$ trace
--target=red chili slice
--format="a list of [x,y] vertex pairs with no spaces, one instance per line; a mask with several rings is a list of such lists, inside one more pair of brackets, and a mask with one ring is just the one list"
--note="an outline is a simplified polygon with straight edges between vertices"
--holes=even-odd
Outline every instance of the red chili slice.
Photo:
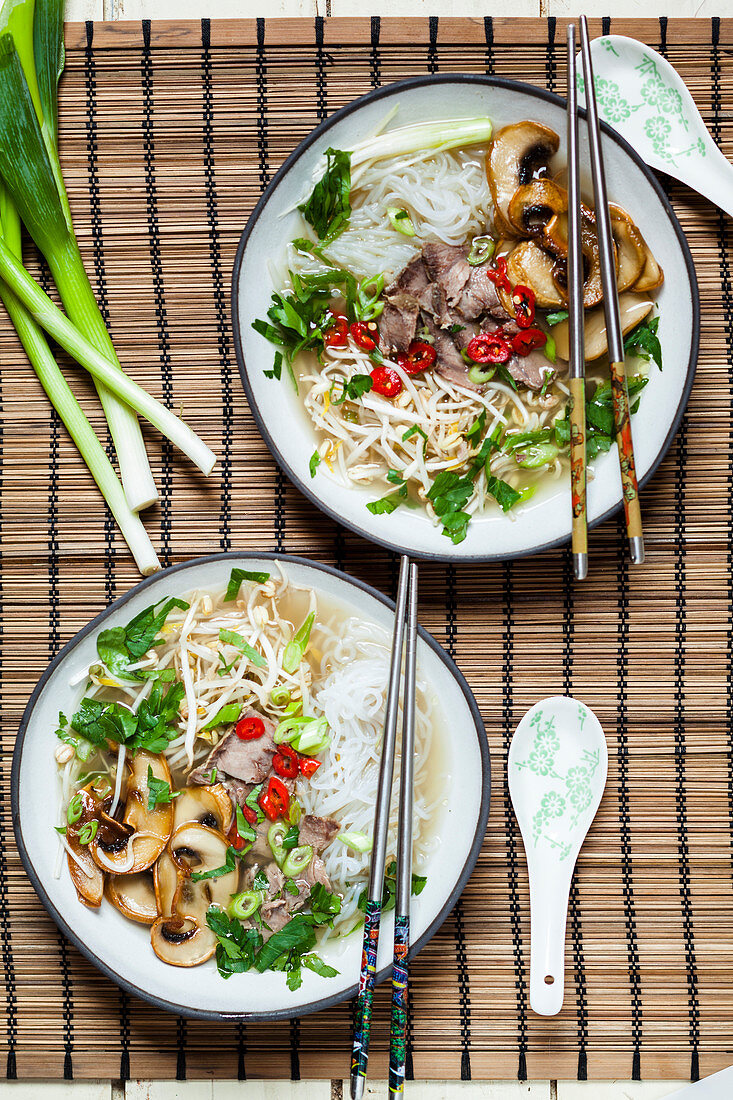
[[403,385],[402,381],[397,373],[392,367],[381,365],[373,369],[370,373],[373,385],[372,386],[373,391],[385,397],[392,398],[396,397],[403,389]]
[[289,793],[281,780],[273,776],[269,779],[266,792],[262,792],[258,799],[260,806],[270,820],[275,821],[280,817],[286,817],[289,806]]
[[310,757],[301,757],[299,763],[301,772],[304,777],[309,778],[312,776],[321,765],[321,761]]
[[527,329],[533,324],[535,317],[535,309],[536,301],[534,292],[528,287],[521,284],[516,284],[512,293],[512,301],[515,312],[516,323],[522,328]]
[[409,346],[407,354],[399,354],[396,358],[401,368],[409,375],[414,375],[433,366],[437,357],[435,348],[427,342],[413,341]]
[[265,730],[264,722],[259,718],[255,716],[248,716],[238,721],[235,728],[236,735],[239,739],[246,740],[253,740],[259,738],[264,734]]
[[497,287],[503,290],[507,293],[511,293],[511,285],[508,278],[506,257],[499,255],[494,266],[486,270],[486,274]]
[[355,322],[350,325],[350,333],[355,342],[362,350],[371,351],[376,348],[378,339],[378,326],[373,322]]
[[247,842],[239,835],[237,828],[236,818],[235,818],[227,834],[227,839],[230,845],[234,847],[238,851],[242,850]]
[[244,805],[241,807],[244,818],[250,825],[255,826],[258,822],[258,815],[250,806]]
[[284,778],[293,779],[299,774],[299,761],[298,754],[288,745],[284,744],[280,746],[279,751],[273,758],[273,767],[277,774]]
[[507,362],[511,356],[511,346],[503,335],[495,333],[482,333],[472,339],[467,346],[466,350],[468,355],[473,362],[482,364],[487,363],[499,364]]
[[538,328],[527,328],[513,337],[511,344],[513,351],[518,355],[523,357],[529,355],[530,352],[545,345],[547,341],[547,335]]
[[336,313],[332,313],[328,315],[325,326],[322,332],[324,345],[327,347],[345,347],[348,343],[348,336],[349,328],[348,319],[344,315]]

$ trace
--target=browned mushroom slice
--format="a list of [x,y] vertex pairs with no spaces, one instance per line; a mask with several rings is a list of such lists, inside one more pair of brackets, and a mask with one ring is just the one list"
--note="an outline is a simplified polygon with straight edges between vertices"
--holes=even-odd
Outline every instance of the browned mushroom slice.
[[[602,300],[603,294],[601,275],[599,247],[596,232],[594,214],[586,206],[581,207],[581,245],[584,267],[584,283],[583,300],[586,309],[592,308]],[[543,234],[543,245],[558,257],[554,269],[554,278],[559,290],[567,297],[567,214],[558,214],[548,223]]]
[[548,222],[556,215],[565,213],[567,209],[567,193],[549,178],[535,180],[518,188],[508,205],[508,219],[514,229],[523,237],[541,238]]
[[185,789],[175,798],[173,829],[174,833],[182,824],[197,822],[225,833],[230,827],[233,814],[232,802],[224,787],[220,783],[213,786],[193,786]]
[[634,286],[642,272],[646,261],[646,255],[642,238],[633,223],[623,220],[614,218],[611,222],[613,236],[617,251],[618,266],[617,271],[617,290],[621,292]]
[[[557,286],[553,277],[555,259],[533,241],[523,241],[514,248],[507,259],[507,274],[513,286],[520,284],[527,286],[534,292],[537,305],[544,308],[557,307],[566,303],[566,297]],[[513,307],[510,312],[514,312]]]
[[198,823],[186,823],[171,838],[168,850],[161,855],[155,866],[155,890],[159,919],[151,930],[151,941],[154,950],[162,960],[178,966],[194,966],[210,957],[216,947],[216,937],[207,926],[206,913],[211,905],[226,908],[239,883],[239,863],[233,870],[218,876],[194,881],[193,873],[204,874],[225,866],[228,842],[222,834]]
[[128,918],[139,923],[152,924],[158,917],[153,877],[149,871],[137,874],[119,875],[109,874],[105,887],[105,897]]
[[659,288],[662,284],[664,280],[664,273],[642,236],[642,241],[645,253],[645,265],[633,288],[636,293],[646,293]]
[[216,949],[217,937],[206,924],[201,925],[197,919],[178,917],[159,917],[151,929],[151,944],[156,954],[163,962],[180,967],[194,967],[210,959]]
[[[598,359],[608,351],[605,314],[602,307],[598,307],[586,313],[584,326],[585,352],[586,361]],[[619,302],[622,330],[625,335],[645,318],[653,307],[652,301],[628,291],[620,295]],[[569,354],[569,322],[565,320],[554,326],[552,332],[555,341],[557,357],[567,361]]]
[[78,831],[68,825],[66,837],[70,852],[67,848],[67,858],[70,875],[80,901],[87,906],[95,908],[100,906],[104,890],[104,875],[92,857],[89,845],[80,845],[78,837]]
[[508,217],[508,206],[517,189],[544,174],[550,161],[559,148],[559,137],[554,131],[538,123],[527,120],[501,128],[491,142],[486,161],[487,177],[495,208],[494,219],[496,228],[504,234],[513,235],[513,229]]
[[127,761],[130,772],[127,788],[127,797],[123,822],[133,830],[127,841],[116,840],[109,844],[99,833],[93,844],[92,849],[94,860],[104,869],[116,874],[137,874],[151,867],[165,847],[171,835],[173,822],[173,807],[170,803],[158,804],[149,810],[148,769],[152,769],[153,777],[171,784],[171,775],[164,757],[141,751]]

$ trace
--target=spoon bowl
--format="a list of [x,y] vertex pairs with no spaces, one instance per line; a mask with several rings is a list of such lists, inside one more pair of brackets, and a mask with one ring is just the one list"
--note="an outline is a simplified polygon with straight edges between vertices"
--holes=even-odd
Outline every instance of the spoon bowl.
[[[733,217],[733,166],[719,150],[707,128],[685,83],[670,63],[655,50],[634,39],[617,35],[608,35],[595,39],[591,45],[599,116],[626,139],[650,166],[679,180],[705,197]],[[578,75],[578,97],[581,104],[586,103],[583,77]]]
[[564,998],[564,951],[569,891],[576,860],[599,805],[607,779],[608,755],[604,731],[591,709],[572,697],[556,696],[537,703],[527,712],[514,733],[508,757],[508,777],[510,794],[524,842],[529,872],[531,924],[530,1004],[537,1014],[549,1016],[559,1013]]

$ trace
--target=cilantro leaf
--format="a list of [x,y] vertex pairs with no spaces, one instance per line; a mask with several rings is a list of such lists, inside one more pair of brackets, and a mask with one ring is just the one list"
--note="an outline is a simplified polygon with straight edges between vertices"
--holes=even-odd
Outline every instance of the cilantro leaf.
[[180,705],[185,691],[183,683],[177,682],[170,685],[165,693],[160,683],[156,683],[149,696],[141,702],[135,714],[118,702],[109,703],[87,697],[83,699],[77,712],[71,717],[71,727],[94,745],[104,745],[107,740],[126,745],[133,753],[141,749],[156,755],[163,752],[178,734],[177,724]]
[[126,680],[138,680],[146,678],[138,671],[129,672],[129,665],[138,661],[146,654],[153,645],[170,612],[175,608],[187,610],[190,605],[174,597],[165,601],[160,605],[152,605],[142,611],[125,626],[115,627],[101,632],[97,639],[97,651],[100,659],[113,675]]
[[311,478],[315,478],[316,471],[322,460],[321,456],[316,449],[311,456],[309,463],[309,470]]
[[151,765],[149,765],[147,774],[148,796],[148,812],[152,812],[158,804],[170,804],[175,794],[171,791],[170,784],[166,781],[158,779],[154,776]]

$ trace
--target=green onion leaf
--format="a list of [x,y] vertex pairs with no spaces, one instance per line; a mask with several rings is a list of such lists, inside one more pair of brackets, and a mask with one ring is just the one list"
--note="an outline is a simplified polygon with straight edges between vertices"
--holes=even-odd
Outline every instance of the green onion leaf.
[[268,664],[267,659],[252,646],[238,633],[230,630],[220,629],[219,634],[219,640],[226,644],[232,645],[243,653],[254,666],[261,668],[267,668]]
[[413,237],[417,234],[407,211],[401,208],[391,206],[387,208],[387,215],[393,228],[407,237]]
[[270,573],[262,572],[254,572],[235,567],[232,569],[226,592],[224,598],[224,602],[231,602],[237,599],[242,582],[246,580],[259,584],[264,584],[270,577]]
[[315,619],[315,612],[311,612],[293,638],[285,648],[282,660],[282,667],[287,673],[292,674],[298,669],[308,646],[311,632]]
[[232,724],[236,722],[242,709],[240,703],[231,703],[223,706],[216,713],[206,724],[201,727],[201,731],[208,731],[226,725]]

